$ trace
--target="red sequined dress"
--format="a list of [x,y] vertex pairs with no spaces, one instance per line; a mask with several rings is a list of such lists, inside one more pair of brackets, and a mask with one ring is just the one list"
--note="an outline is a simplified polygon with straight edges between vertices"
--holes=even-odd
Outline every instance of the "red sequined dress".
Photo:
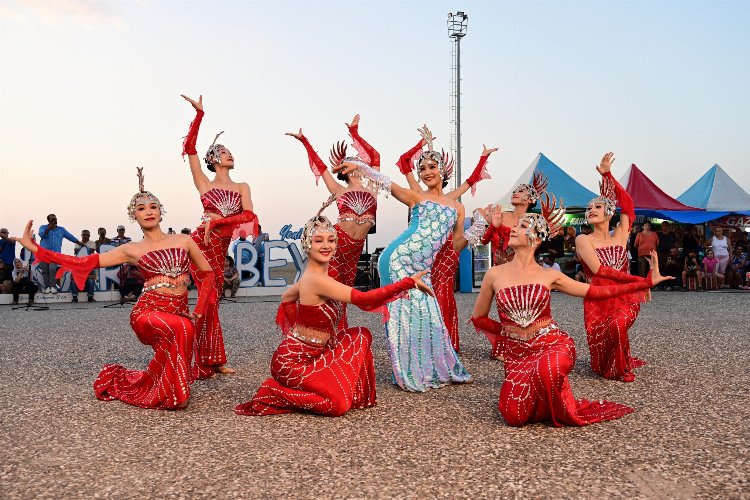
[[144,370],[129,370],[119,364],[106,364],[94,383],[95,395],[102,400],[119,400],[142,408],[175,409],[185,405],[190,396],[191,366],[194,350],[195,327],[189,316],[187,293],[179,294],[162,293],[159,289],[170,284],[186,286],[189,279],[189,263],[187,251],[181,248],[168,248],[148,252],[139,259],[138,265],[146,281],[142,292],[130,315],[130,323],[139,341],[154,348],[154,357]]
[[[242,210],[242,200],[239,192],[218,188],[212,188],[200,197],[205,213],[214,213],[222,216],[218,219],[212,220],[210,229],[211,233],[207,245],[204,240],[204,229],[200,225],[191,236],[203,253],[215,275],[212,285],[215,289],[215,300],[204,316],[196,323],[197,331],[197,348],[195,364],[195,377],[199,379],[210,377],[214,372],[214,367],[226,364],[226,357],[222,330],[218,312],[219,306],[218,299],[223,292],[223,276],[225,259],[231,240],[240,236],[242,231],[247,235],[257,235],[257,217],[251,210]],[[203,281],[194,264],[190,266],[193,279],[200,293]]]
[[[593,371],[606,378],[628,382],[634,381],[635,376],[632,370],[647,363],[631,355],[628,331],[634,323],[640,311],[640,304],[643,300],[643,291],[611,298],[603,301],[584,299],[584,320]],[[582,262],[586,274],[593,286],[613,285],[638,281],[639,277],[628,277],[629,263],[627,252],[621,245],[595,248],[601,267],[596,275]],[[616,271],[614,274],[604,267]]]
[[459,339],[458,316],[454,290],[455,278],[459,262],[459,253],[454,249],[452,232],[448,232],[448,238],[436,255],[431,268],[431,276],[432,286],[446,327],[449,333],[452,346],[455,351],[460,352]]
[[[271,359],[271,377],[264,382],[250,402],[240,404],[235,409],[237,414],[257,416],[304,411],[330,416],[341,416],[350,409],[367,407],[376,405],[375,375],[371,347],[372,338],[368,329],[363,327],[337,328],[343,310],[340,302],[329,300],[319,305],[303,305],[296,302],[285,302],[280,305],[276,321],[285,336]],[[312,345],[300,331],[311,330],[326,332],[331,335],[329,342],[322,345]]]
[[513,286],[501,289],[496,295],[496,303],[500,319],[499,323],[486,317],[472,319],[476,328],[497,344],[504,359],[505,379],[501,388],[498,405],[500,413],[509,425],[516,426],[537,422],[550,421],[556,426],[582,426],[601,421],[615,419],[632,412],[632,408],[616,403],[605,401],[575,400],[568,377],[575,364],[576,351],[573,340],[558,327],[551,315],[550,306],[550,291],[546,286],[534,283]]

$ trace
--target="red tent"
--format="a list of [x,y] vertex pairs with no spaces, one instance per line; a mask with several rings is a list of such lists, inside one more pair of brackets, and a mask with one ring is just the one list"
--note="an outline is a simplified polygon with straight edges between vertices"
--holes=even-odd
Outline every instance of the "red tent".
[[700,210],[700,209],[683,204],[667,194],[661,189],[650,179],[633,163],[629,170],[622,179],[622,184],[633,199],[636,209],[669,210]]

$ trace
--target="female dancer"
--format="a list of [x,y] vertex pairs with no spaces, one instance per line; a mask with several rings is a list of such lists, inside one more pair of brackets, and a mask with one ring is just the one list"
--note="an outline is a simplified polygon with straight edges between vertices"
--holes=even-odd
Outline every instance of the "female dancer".
[[[215,143],[221,133],[216,136],[204,159],[207,169],[216,174],[211,181],[201,169],[196,147],[198,132],[204,114],[201,95],[197,101],[182,95],[197,111],[183,144],[183,156],[187,154],[194,183],[200,195],[200,199],[204,209],[203,222],[192,234],[192,238],[198,245],[214,271],[215,277],[211,282],[217,299],[207,312],[204,319],[198,322],[197,351],[195,366],[195,378],[204,379],[217,373],[226,374],[235,372],[226,366],[226,357],[222,330],[218,313],[219,303],[218,298],[223,292],[223,276],[224,262],[230,242],[238,237],[241,230],[248,234],[257,235],[258,218],[254,213],[248,184],[235,182],[230,178],[229,171],[234,168],[234,158],[225,145]],[[196,274],[195,269],[190,268],[199,293],[204,286],[203,280]]]
[[[563,224],[564,208],[555,209],[555,199],[545,195],[541,214],[526,214],[511,231],[508,244],[516,252],[513,261],[504,265],[493,267],[485,276],[472,316],[475,327],[492,339],[496,338],[504,360],[505,378],[499,396],[498,410],[509,425],[518,426],[533,422],[550,421],[556,426],[580,426],[620,417],[634,410],[626,406],[606,401],[575,400],[567,376],[575,364],[575,348],[573,340],[557,326],[550,313],[550,290],[557,290],[573,296],[584,297],[590,300],[605,300],[620,294],[646,290],[669,277],[659,276],[657,259],[652,255],[653,273],[649,279],[638,278],[638,282],[615,286],[594,286],[572,280],[560,272],[550,268],[544,269],[537,262],[533,252],[541,242],[554,236]],[[495,295],[500,322],[488,318],[493,295]]]
[[[130,221],[137,221],[144,234],[143,241],[127,243],[108,252],[80,258],[56,253],[36,245],[31,238],[32,220],[27,225],[23,237],[15,240],[35,254],[37,260],[59,264],[58,277],[69,270],[81,290],[89,273],[93,268],[117,266],[124,263],[137,264],[146,279],[143,290],[130,315],[130,323],[139,341],[154,348],[154,356],[145,370],[129,370],[117,364],[105,365],[94,383],[95,395],[102,400],[119,400],[142,408],[179,409],[187,407],[192,380],[191,369],[194,347],[195,329],[192,319],[201,318],[216,297],[209,292],[214,276],[208,263],[194,241],[185,235],[168,235],[161,230],[160,223],[164,209],[156,197],[144,189],[141,168],[139,172],[140,189],[132,198],[128,207]],[[187,286],[191,264],[207,285],[201,292],[193,314],[189,314]]]
[[[576,249],[591,284],[601,286],[637,282],[639,278],[629,274],[629,260],[626,248],[631,225],[635,218],[633,199],[612,176],[611,171],[614,155],[610,152],[604,155],[596,170],[603,176],[600,184],[601,196],[590,201],[584,215],[593,232],[587,235],[581,234],[576,239]],[[646,363],[631,355],[628,332],[637,318],[643,297],[641,293],[624,295],[606,301],[584,299],[584,319],[593,371],[605,378],[627,382],[635,381],[634,369]],[[610,223],[618,203],[621,208],[620,222],[610,235]]]
[[328,268],[337,250],[337,230],[326,217],[320,215],[323,209],[336,198],[334,194],[317,214],[305,224],[302,237],[302,246],[308,257],[306,269],[298,282],[283,295],[276,321],[285,336],[271,359],[271,376],[262,385],[250,402],[240,404],[235,409],[237,414],[254,416],[304,411],[330,416],[341,416],[350,409],[374,406],[376,402],[374,368],[371,347],[372,336],[365,327],[338,327],[342,303],[351,303],[365,310],[388,310],[382,305],[412,288],[417,288],[426,293],[432,293],[420,279],[424,272],[403,279],[394,284],[364,293],[338,282],[331,277]]
[[[357,171],[358,175],[375,180],[389,189],[395,198],[411,208],[410,226],[386,248],[379,260],[380,283],[389,284],[415,273],[429,269],[433,263],[436,255],[452,231],[454,240],[460,242],[464,237],[463,230],[464,209],[462,204],[445,196],[442,190],[450,177],[452,164],[444,154],[435,151],[429,141],[428,150],[421,153],[418,160],[418,175],[427,188],[424,192],[416,192],[391,183],[390,179],[360,165],[346,162],[336,169],[348,174]],[[434,297],[410,292],[409,299],[398,299],[388,305],[390,316],[386,328],[389,354],[392,364],[394,382],[404,390],[421,392],[450,383],[470,382],[472,378],[462,364],[451,344],[450,337]],[[424,282],[432,286],[428,276]]]
[[[479,242],[479,237],[484,231],[487,225],[484,215],[475,211],[471,234],[478,230],[477,237],[470,242],[465,239],[458,245],[453,240],[452,233],[449,233],[448,238],[436,255],[430,273],[432,285],[446,327],[450,335],[452,347],[456,352],[460,352],[460,346],[457,309],[454,292],[455,277],[458,268],[460,252],[468,245],[476,246]],[[404,174],[411,189],[419,193],[423,192],[413,173],[414,163],[413,156],[416,151],[420,151],[425,144],[435,139],[425,124],[419,131],[423,137],[416,147],[401,156],[397,164],[400,170]],[[473,196],[476,190],[476,184],[481,180],[490,178],[485,166],[490,155],[499,149],[495,148],[488,149],[484,146],[478,163],[470,177],[456,189],[445,195],[455,201],[471,187]]]
[[[286,133],[301,142],[307,151],[309,163],[317,182],[321,176],[329,192],[336,197],[336,202],[339,212],[338,220],[335,226],[338,242],[338,250],[334,255],[328,267],[329,276],[349,287],[353,286],[356,278],[357,265],[369,231],[375,225],[377,205],[377,190],[364,186],[359,176],[349,176],[339,173],[336,178],[346,183],[346,187],[335,180],[333,176],[300,129],[298,133]],[[358,134],[359,114],[353,117],[352,124],[347,124],[354,146],[358,153],[358,157],[346,157],[346,146],[342,143],[337,144],[331,151],[330,160],[333,168],[337,166],[343,161],[359,162],[376,170],[380,168],[380,154]],[[343,303],[339,327],[343,329],[347,328],[346,304]]]

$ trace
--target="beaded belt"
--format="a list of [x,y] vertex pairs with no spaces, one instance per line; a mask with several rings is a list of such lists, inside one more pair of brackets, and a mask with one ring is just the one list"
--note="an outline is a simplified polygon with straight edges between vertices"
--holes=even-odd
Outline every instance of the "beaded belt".
[[182,274],[173,278],[165,275],[161,275],[150,278],[144,282],[142,292],[146,292],[151,290],[155,290],[159,288],[170,288],[174,289],[187,286],[189,283],[189,279],[187,274]]
[[514,325],[503,325],[503,331],[507,336],[515,339],[527,341],[535,337],[547,334],[551,331],[559,329],[557,324],[550,318],[539,320],[524,328]]
[[290,333],[291,336],[307,344],[318,347],[327,344],[331,336],[329,332],[314,329],[306,327],[303,328],[306,334],[301,333],[296,326]]
[[338,218],[338,222],[347,222],[352,221],[358,224],[365,224],[367,223],[375,225],[375,218],[369,215],[363,216],[356,216],[348,214],[345,214],[345,216],[341,216]]

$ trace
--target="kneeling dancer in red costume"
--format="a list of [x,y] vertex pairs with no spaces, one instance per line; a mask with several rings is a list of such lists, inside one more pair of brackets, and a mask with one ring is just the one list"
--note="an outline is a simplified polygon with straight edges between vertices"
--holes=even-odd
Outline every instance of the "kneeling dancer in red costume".
[[271,359],[271,377],[264,382],[250,402],[240,404],[234,409],[238,414],[255,416],[307,411],[328,416],[341,416],[350,409],[370,407],[376,404],[375,376],[371,347],[372,338],[369,330],[363,327],[338,328],[343,303],[351,303],[366,311],[379,311],[387,315],[386,303],[397,298],[413,287],[431,295],[430,289],[420,280],[426,271],[384,287],[365,292],[360,292],[335,280],[328,275],[328,268],[337,246],[337,232],[333,224],[325,217],[320,215],[323,209],[336,199],[333,195],[316,215],[305,224],[302,239],[303,249],[308,256],[307,266],[299,281],[284,294],[277,315],[277,323],[285,336]]
[[102,254],[94,254],[81,258],[59,254],[36,245],[31,238],[32,220],[27,225],[23,237],[14,239],[35,254],[37,260],[59,264],[58,278],[69,270],[81,290],[89,274],[94,268],[116,266],[124,263],[137,264],[145,279],[143,290],[130,315],[130,323],[139,341],[154,348],[154,356],[145,370],[129,370],[117,364],[106,365],[93,384],[97,398],[104,400],[119,400],[135,406],[160,409],[181,409],[187,406],[192,382],[191,366],[193,359],[195,328],[193,320],[202,317],[215,298],[205,287],[201,292],[193,315],[188,310],[187,285],[191,263],[206,283],[212,284],[214,276],[208,263],[194,241],[186,235],[168,235],[161,230],[160,223],[164,209],[156,197],[144,189],[141,169],[138,169],[140,188],[130,201],[128,212],[131,221],[137,221],[144,234],[143,241],[129,243]]
[[[550,291],[555,290],[589,300],[605,300],[619,295],[643,291],[671,277],[661,277],[654,253],[651,260],[652,271],[649,277],[624,285],[594,286],[572,280],[559,271],[540,267],[534,256],[535,249],[544,240],[555,236],[561,228],[564,217],[564,207],[556,208],[555,198],[545,194],[541,215],[525,214],[510,232],[509,244],[515,253],[514,259],[505,265],[493,267],[485,276],[472,317],[475,327],[496,344],[504,362],[505,378],[500,393],[498,407],[508,425],[519,426],[532,422],[551,421],[554,426],[580,426],[617,418],[632,412],[632,408],[614,402],[579,400],[575,399],[567,376],[574,367],[576,354],[573,340],[559,328],[550,313]],[[495,296],[500,322],[488,318],[493,295]]]

